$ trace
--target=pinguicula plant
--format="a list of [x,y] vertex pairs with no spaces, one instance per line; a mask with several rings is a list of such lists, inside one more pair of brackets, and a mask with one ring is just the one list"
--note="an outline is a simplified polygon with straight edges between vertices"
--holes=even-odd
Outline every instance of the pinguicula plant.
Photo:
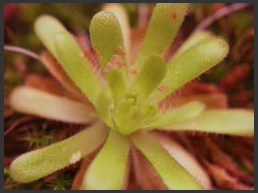
[[[90,25],[90,38],[99,66],[93,65],[85,55],[74,36],[66,30],[60,22],[51,16],[41,16],[35,23],[35,31],[38,37],[49,51],[40,55],[40,59],[52,74],[67,90],[72,97],[59,96],[27,86],[16,88],[11,95],[10,101],[13,108],[20,112],[36,115],[42,117],[70,123],[85,124],[91,123],[84,130],[69,138],[46,147],[23,154],[13,161],[10,167],[10,174],[13,179],[22,183],[27,183],[37,180],[78,161],[97,149],[102,147],[85,172],[82,184],[83,189],[125,189],[128,177],[130,148],[134,148],[139,150],[147,159],[168,189],[203,189],[205,185],[198,179],[198,174],[191,172],[186,168],[197,167],[195,163],[182,166],[176,157],[171,156],[158,139],[152,134],[152,130],[206,132],[220,134],[244,136],[254,136],[254,120],[253,111],[242,109],[207,109],[205,104],[198,101],[193,101],[176,108],[171,108],[165,112],[160,109],[160,103],[168,96],[190,81],[194,79],[220,62],[227,56],[229,49],[227,42],[206,32],[198,32],[190,36],[168,62],[164,61],[163,54],[167,47],[171,44],[187,13],[188,4],[174,3],[166,4],[157,4],[148,25],[147,31],[136,58],[132,61],[130,57],[131,47],[129,24],[124,10],[119,6],[112,4],[94,16]],[[94,109],[89,106],[87,100],[93,105]]]

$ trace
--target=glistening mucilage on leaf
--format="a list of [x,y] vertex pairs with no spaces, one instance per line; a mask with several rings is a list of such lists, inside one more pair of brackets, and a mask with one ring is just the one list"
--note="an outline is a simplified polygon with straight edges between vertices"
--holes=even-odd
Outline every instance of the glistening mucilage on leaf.
[[[214,36],[207,32],[197,32],[189,38],[166,64],[161,54],[173,41],[187,13],[188,4],[175,3],[157,4],[152,14],[147,31],[136,59],[132,61],[130,55],[133,49],[131,45],[129,24],[123,8],[115,4],[111,4],[93,17],[90,26],[90,35],[95,54],[99,63],[92,65],[90,59],[86,57],[77,40],[72,34],[67,31],[61,23],[51,16],[41,16],[35,23],[35,31],[38,37],[49,51],[40,55],[40,59],[53,76],[62,84],[69,94],[69,97],[60,96],[25,85],[14,90],[10,99],[12,107],[17,111],[59,121],[91,125],[72,137],[43,148],[22,155],[12,162],[10,169],[10,174],[14,180],[23,183],[31,182],[39,179],[78,161],[99,148],[102,147],[85,172],[81,189],[126,189],[129,170],[129,158],[131,149],[136,149],[144,155],[157,173],[167,189],[210,189],[208,177],[195,160],[182,148],[174,141],[172,146],[172,153],[165,147],[163,138],[153,134],[152,130],[179,131],[192,131],[244,136],[254,136],[254,121],[253,112],[245,109],[211,109],[202,101],[196,100],[165,112],[161,110],[159,104],[168,96],[190,81],[194,79],[220,62],[227,56],[229,48],[227,43],[222,39]],[[177,152],[187,155],[184,160],[177,156]],[[197,168],[199,172],[191,170],[192,167]]]

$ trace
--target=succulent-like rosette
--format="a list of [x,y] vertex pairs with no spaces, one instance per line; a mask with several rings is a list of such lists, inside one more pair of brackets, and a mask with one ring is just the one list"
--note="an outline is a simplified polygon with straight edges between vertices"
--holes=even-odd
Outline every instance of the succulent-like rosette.
[[[94,16],[90,25],[90,37],[97,61],[92,64],[92,60],[86,57],[77,40],[72,34],[68,32],[60,22],[51,16],[42,16],[35,22],[35,31],[38,37],[49,51],[42,54],[39,58],[53,76],[61,83],[66,90],[66,96],[61,96],[24,85],[14,90],[11,96],[11,105],[17,111],[59,121],[89,125],[84,130],[69,138],[46,147],[21,155],[10,165],[10,173],[15,181],[26,183],[39,179],[76,162],[101,147],[99,151],[85,172],[82,184],[83,189],[125,189],[127,185],[130,150],[136,149],[144,155],[157,173],[167,189],[209,189],[210,183],[205,173],[192,156],[175,142],[165,143],[163,138],[153,134],[152,130],[205,132],[231,135],[248,136],[254,136],[254,121],[253,112],[243,109],[215,109],[209,108],[201,96],[192,101],[183,102],[180,106],[164,112],[160,109],[160,104],[164,99],[190,81],[194,79],[220,62],[227,56],[229,49],[227,42],[206,32],[197,32],[190,37],[173,56],[169,61],[165,62],[162,54],[173,41],[187,13],[188,4],[175,3],[157,4],[148,25],[147,31],[136,57],[133,61],[131,55],[133,48],[130,38],[130,30],[127,17],[122,7],[112,4]],[[137,154],[133,153],[134,161]],[[142,175],[137,172],[138,178]],[[195,171],[189,168],[197,168]],[[140,164],[136,161],[136,166]]]

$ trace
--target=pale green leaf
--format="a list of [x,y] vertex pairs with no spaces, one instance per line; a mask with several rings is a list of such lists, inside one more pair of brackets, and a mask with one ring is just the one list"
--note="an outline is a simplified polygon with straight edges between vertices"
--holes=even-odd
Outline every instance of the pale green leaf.
[[139,73],[136,77],[131,89],[136,92],[140,99],[145,100],[155,89],[160,83],[162,81],[166,74],[166,66],[163,59],[158,55],[154,54],[154,55],[149,56],[144,63],[144,64]]
[[37,35],[43,43],[52,53],[60,63],[68,75],[75,83],[89,98],[94,105],[96,101],[101,90],[105,88],[99,77],[94,73],[92,68],[90,64],[86,59],[83,52],[80,48],[73,36],[63,27],[61,23],[54,18],[50,16],[42,16],[35,22],[35,30]]
[[155,119],[151,122],[144,127],[155,129],[155,128],[159,128],[167,126],[177,122],[184,121],[190,119],[199,115],[204,111],[205,107],[206,106],[202,103],[195,101],[191,102],[188,103],[188,104],[172,109],[168,112],[164,114],[159,114],[159,116],[155,117]]
[[129,166],[129,152],[130,144],[128,138],[125,137],[113,130],[111,130],[108,138],[105,144],[101,150],[95,158],[89,167],[86,173],[83,181],[84,189],[93,190],[118,190],[125,189],[127,182]]
[[157,114],[158,110],[157,106],[145,102],[141,102],[139,103],[138,104],[136,95],[132,94],[127,96],[118,103],[114,111],[114,120],[113,118],[114,123],[114,127],[120,132],[125,135],[128,135],[140,129],[141,129],[142,125],[146,125],[144,123],[149,121],[150,120]]
[[205,111],[200,115],[194,118],[180,122],[175,123],[162,129],[162,130],[179,131],[186,131],[207,132],[211,133],[224,134],[242,136],[254,136],[254,112],[249,110],[241,109],[235,109],[221,110],[209,110]]
[[106,127],[101,124],[98,124],[89,128],[69,138],[46,147],[26,153],[22,155],[13,161],[10,167],[10,174],[13,179],[17,181],[22,183],[26,183],[34,181],[46,176],[67,166],[73,164],[77,162],[86,155],[92,152],[98,148],[103,143],[107,136],[107,131]]
[[166,76],[160,85],[165,86],[167,89],[163,91],[156,91],[150,96],[150,100],[158,102],[162,100],[167,96],[173,92],[178,89],[186,83],[197,77],[217,64],[225,58],[228,53],[229,49],[228,45],[223,39],[217,38],[210,38],[202,41],[195,46],[192,47],[172,60],[173,62],[168,64],[167,72]]
[[47,51],[45,51],[40,55],[40,59],[48,71],[54,78],[60,82],[63,87],[69,91],[73,95],[80,100],[85,100],[86,97],[81,91],[75,84],[68,76],[66,72],[65,72],[63,68],[57,61],[52,54]]
[[145,59],[144,58],[151,54],[155,54],[155,53],[159,54],[165,50],[172,42],[176,35],[183,21],[187,11],[188,4],[184,3],[158,3],[153,11],[151,19],[149,23],[147,33],[145,37],[136,61],[135,68],[138,69],[142,66]]
[[131,38],[130,37],[130,28],[129,19],[126,11],[122,5],[115,3],[108,3],[104,8],[105,11],[109,11],[113,13],[116,17],[117,18],[119,23],[121,27],[122,32],[124,41],[125,52],[127,57],[130,55]]
[[60,32],[65,33],[69,33],[59,21],[53,17],[48,15],[43,15],[36,20],[34,27],[35,32],[38,37],[51,53],[57,58],[57,52],[56,54],[55,44],[54,35],[60,33]]
[[110,112],[112,107],[113,107],[111,96],[110,92],[106,92],[105,90],[102,90],[99,95],[95,104],[96,110],[97,108],[97,113],[101,119],[103,121],[110,127],[114,126],[112,125],[111,112]]
[[[88,61],[86,60],[82,51],[81,51],[74,38],[65,33],[55,34],[55,43],[58,56],[61,64],[69,76],[76,84],[86,95],[94,105],[97,109],[98,113],[101,117],[103,121],[108,121],[109,110],[108,105],[112,102],[109,93],[108,95],[109,89],[108,91],[107,86],[102,83],[100,78],[94,73],[92,68]],[[103,112],[103,108],[98,103],[101,96],[102,100],[107,102],[108,104],[105,105],[106,108]],[[101,110],[98,108],[101,107]]]
[[216,109],[220,108],[221,109],[228,108],[228,101],[227,96],[223,93],[212,93],[210,94],[199,94],[183,95],[179,97],[174,98],[168,102],[170,107],[175,108],[179,107],[188,103],[192,101],[198,101],[204,104],[205,104],[206,108],[209,109]]
[[113,99],[115,104],[123,97],[127,90],[126,87],[126,83],[123,75],[117,68],[113,68],[107,73],[106,77],[107,77],[109,87],[112,93]]
[[90,26],[90,30],[91,40],[96,53],[103,71],[106,75],[110,89],[111,89],[113,97],[115,103],[125,94],[126,88],[125,80],[126,72],[126,65],[124,57],[125,53],[124,52],[124,45],[122,33],[119,21],[113,13],[108,11],[102,11],[95,15],[92,20]]
[[66,33],[60,33],[56,34],[52,34],[55,36],[55,46],[60,63],[68,75],[77,85],[89,98],[93,103],[93,105],[98,96],[100,91],[104,87],[99,77],[94,73],[92,68],[90,64],[86,59],[84,56],[84,53],[80,49],[77,43],[74,38]]
[[[175,55],[173,57],[177,56],[194,46],[198,44],[199,43],[204,40],[212,37],[212,34],[210,32],[206,31],[199,31],[195,33],[190,36],[180,47],[178,51],[176,51]],[[169,61],[169,63],[171,62],[173,61]]]
[[[124,51],[124,45],[122,32],[120,27],[119,22],[116,17],[112,12],[106,11],[101,11],[95,15],[91,21],[90,26],[90,33],[92,44],[97,54],[97,56],[100,62],[100,64],[103,69],[107,66],[113,55],[119,55],[119,48],[121,50],[120,51]],[[122,58],[124,58],[123,55]]]
[[125,135],[127,135],[139,129],[139,125],[142,120],[144,116],[143,112],[142,111],[142,107],[138,104],[137,104],[135,95],[131,95],[126,97],[120,101],[119,102],[114,110],[114,125],[116,129],[120,132]]
[[156,170],[160,176],[166,186],[171,190],[198,190],[203,189],[190,174],[173,158],[169,154],[156,139],[147,133],[139,132],[132,136],[132,140],[134,145],[142,152]]
[[45,118],[71,123],[84,124],[89,123],[97,119],[96,115],[86,104],[69,99],[65,97],[62,97],[32,88],[30,87],[22,86],[17,88],[11,93],[10,100],[10,104],[12,108],[19,112],[34,115]]
[[193,154],[174,139],[165,133],[156,132],[152,132],[151,135],[155,137],[169,154],[189,172],[205,190],[211,190],[212,188],[212,184],[211,179],[205,167],[203,167],[194,154]]

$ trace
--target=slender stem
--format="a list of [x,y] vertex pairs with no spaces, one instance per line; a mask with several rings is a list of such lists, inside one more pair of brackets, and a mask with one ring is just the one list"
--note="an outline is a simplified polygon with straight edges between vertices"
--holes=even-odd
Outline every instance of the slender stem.
[[20,47],[8,45],[4,45],[4,50],[9,51],[17,52],[28,56],[33,58],[37,60],[41,60],[40,59],[39,55],[38,55],[35,53],[26,49]]
[[251,5],[251,3],[235,3],[228,6],[226,6],[216,12],[212,15],[203,20],[195,29],[193,33],[200,30],[203,30],[209,26],[214,22],[219,19],[234,12],[245,8]]

